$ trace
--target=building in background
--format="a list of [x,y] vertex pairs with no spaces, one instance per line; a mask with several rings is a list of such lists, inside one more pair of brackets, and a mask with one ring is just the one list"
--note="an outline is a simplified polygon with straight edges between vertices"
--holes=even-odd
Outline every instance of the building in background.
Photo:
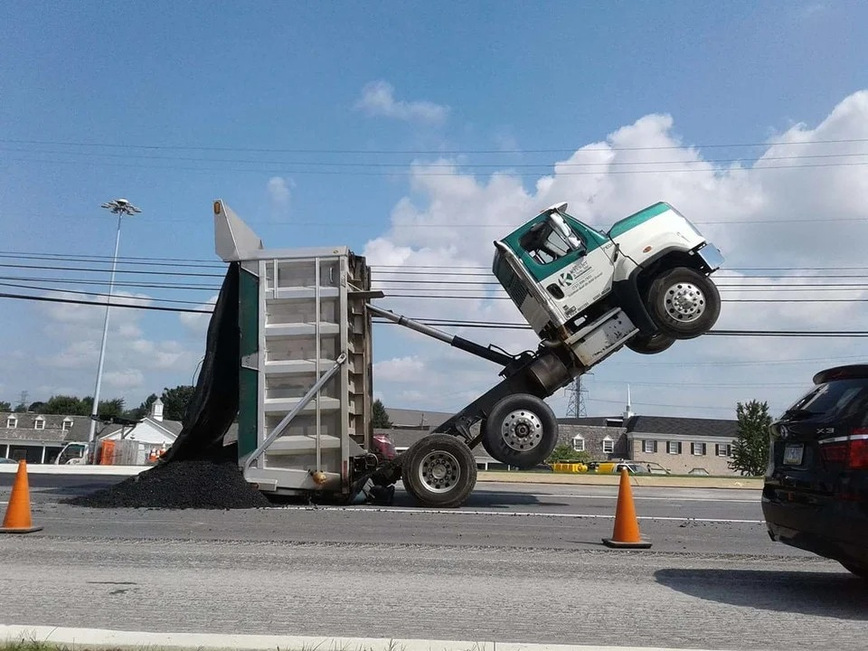
[[[628,405],[623,415],[607,417],[559,418],[559,444],[569,444],[574,450],[586,452],[595,461],[618,459],[632,460],[667,469],[673,474],[739,475],[729,467],[733,445],[738,433],[737,420],[651,416],[635,415]],[[377,433],[389,433],[399,453],[417,441],[453,415],[448,413],[386,408],[393,426],[391,430],[376,430]],[[485,468],[499,468],[504,466],[489,457],[480,445],[473,450],[479,466]]]
[[90,420],[88,416],[44,415],[31,412],[18,413],[0,412],[0,456],[15,460],[24,460],[29,464],[53,463],[70,436],[81,435],[86,441]]

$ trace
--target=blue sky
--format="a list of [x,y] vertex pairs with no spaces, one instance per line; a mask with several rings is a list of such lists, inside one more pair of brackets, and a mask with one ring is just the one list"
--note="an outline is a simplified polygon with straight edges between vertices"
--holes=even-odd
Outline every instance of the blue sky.
[[[274,248],[346,244],[382,265],[404,246],[410,261],[487,265],[491,240],[540,207],[540,179],[552,176],[565,201],[587,201],[579,176],[559,175],[554,168],[587,144],[612,142],[611,134],[660,147],[660,137],[704,161],[740,159],[747,168],[770,149],[707,146],[764,143],[814,133],[848,97],[851,103],[826,128],[850,148],[817,150],[818,157],[844,152],[860,163],[859,91],[868,87],[868,5],[861,2],[561,2],[203,3],[149,2],[3,3],[0,7],[0,230],[3,253],[109,256],[114,242],[114,224],[99,204],[126,196],[144,211],[122,225],[121,256],[218,261],[214,254],[210,202],[221,196]],[[589,413],[617,412],[629,380],[644,412],[726,417],[737,399],[765,398],[782,408],[822,361],[744,367],[762,354],[812,360],[858,356],[864,341],[754,341],[743,347],[716,341],[687,342],[656,360],[621,352],[590,378]],[[831,222],[829,249],[802,250],[803,232],[746,225],[721,202],[754,197],[739,214],[756,220],[794,213],[784,199],[811,182],[837,189],[830,214],[856,216],[865,187],[855,175],[859,167],[800,171],[790,179],[771,171],[742,180],[714,161],[709,178],[688,190],[655,173],[642,187],[626,184],[617,198],[597,199],[595,217],[603,225],[671,191],[699,213],[690,218],[734,222],[706,229],[733,262],[760,266],[775,253],[811,269],[846,257],[833,241],[857,241],[868,234],[857,222]],[[0,399],[16,402],[22,390],[34,401],[59,392],[91,394],[102,315],[97,307],[51,308],[29,301],[2,299]],[[201,322],[183,324],[177,316],[114,310],[103,397],[125,396],[132,407],[152,392],[190,381],[204,344]],[[452,371],[436,366],[443,351],[380,326],[374,346],[382,374],[375,391],[392,406],[449,410],[494,379],[489,365],[455,359]],[[466,224],[502,199],[504,207],[479,230],[467,228],[460,240],[479,242],[468,250],[439,236],[451,228],[437,207],[450,204],[456,224]],[[768,320],[817,329],[829,317],[819,304],[794,312],[767,312]],[[453,373],[466,372],[467,392],[426,391],[421,378]],[[139,295],[205,302],[214,292],[138,288]],[[394,304],[420,315],[459,316],[460,305]],[[719,386],[696,389],[710,368],[700,365],[689,378],[672,373],[697,360],[712,363]],[[738,371],[762,378],[751,394],[722,389],[745,383]],[[766,307],[759,304],[743,317],[733,310],[726,325],[737,328]],[[2,276],[50,276],[49,271],[6,268]],[[862,313],[852,307],[846,328],[865,327]],[[800,219],[817,215],[804,202],[797,204]],[[671,116],[671,122],[639,121],[646,116]],[[196,281],[218,287],[219,277]],[[483,303],[473,309],[499,315]],[[661,149],[653,161],[670,160]],[[417,226],[397,228],[403,218]],[[4,263],[34,263],[10,257]]]

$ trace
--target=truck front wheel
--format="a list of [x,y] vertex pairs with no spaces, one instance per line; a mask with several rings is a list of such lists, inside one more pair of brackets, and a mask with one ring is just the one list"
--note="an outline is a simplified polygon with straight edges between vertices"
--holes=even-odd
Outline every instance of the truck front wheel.
[[659,275],[652,284],[647,298],[649,311],[661,334],[678,339],[689,339],[697,337],[709,331],[717,320],[720,310],[720,296],[717,288],[710,278],[692,269],[685,267],[678,267]]
[[637,334],[628,340],[626,344],[627,348],[635,352],[648,355],[662,352],[672,346],[676,340],[674,338],[661,333],[657,333],[648,336],[641,334]]
[[402,480],[405,488],[420,504],[427,507],[448,508],[460,506],[470,494],[475,486],[477,477],[477,469],[474,455],[464,441],[454,436],[446,434],[433,434],[422,439],[411,445],[403,455],[402,468]]
[[530,468],[541,463],[550,455],[557,443],[558,427],[556,418],[550,407],[541,399],[529,394],[513,394],[502,399],[494,406],[485,423],[484,430],[484,447],[494,458],[503,463],[522,469]]

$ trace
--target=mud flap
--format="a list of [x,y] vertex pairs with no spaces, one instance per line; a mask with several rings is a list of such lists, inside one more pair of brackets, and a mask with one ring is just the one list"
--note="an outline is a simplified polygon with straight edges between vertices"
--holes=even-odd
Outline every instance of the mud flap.
[[237,445],[224,446],[224,436],[237,417],[239,402],[239,370],[240,348],[239,311],[239,287],[240,263],[234,261],[229,266],[211,317],[207,333],[205,356],[194,392],[183,418],[181,431],[172,446],[163,457],[164,462],[196,460],[223,461],[237,462]]

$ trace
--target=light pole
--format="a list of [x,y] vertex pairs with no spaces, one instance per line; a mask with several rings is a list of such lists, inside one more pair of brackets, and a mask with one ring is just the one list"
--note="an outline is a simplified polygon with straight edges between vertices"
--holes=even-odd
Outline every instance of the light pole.
[[125,199],[116,199],[103,204],[100,206],[118,216],[117,225],[116,240],[112,264],[110,280],[98,366],[94,392],[88,443],[88,463],[96,463],[96,428],[98,417],[98,408],[107,336],[109,324],[111,300],[112,299],[119,245],[122,216],[131,216],[142,211]]

